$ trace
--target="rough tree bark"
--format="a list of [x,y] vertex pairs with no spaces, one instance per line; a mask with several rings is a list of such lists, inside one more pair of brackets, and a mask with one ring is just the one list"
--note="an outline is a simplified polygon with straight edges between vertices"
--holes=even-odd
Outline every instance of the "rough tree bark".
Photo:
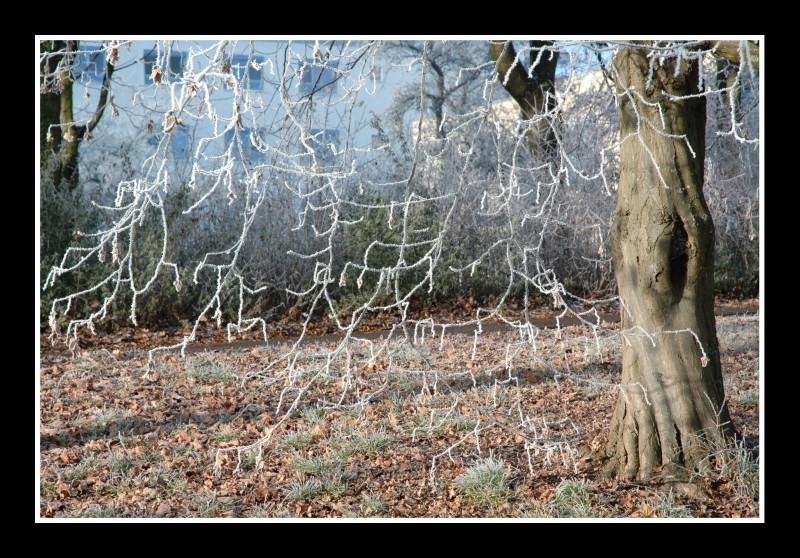
[[526,134],[531,154],[538,159],[550,159],[557,151],[557,143],[553,120],[556,105],[555,90],[555,75],[559,52],[555,50],[550,50],[546,47],[553,45],[553,41],[530,41],[530,64],[532,68],[530,74],[520,62],[515,63],[517,54],[511,41],[491,41],[490,46],[490,54],[495,63],[495,67],[500,81],[519,106],[525,119],[531,122]]
[[714,225],[703,195],[706,109],[705,97],[686,98],[698,92],[698,59],[650,58],[645,45],[640,48],[623,48],[613,57],[621,137],[619,186],[611,236],[614,266],[622,306],[623,352],[622,385],[604,451],[606,473],[620,478],[646,480],[658,473],[660,478],[685,479],[700,466],[712,447],[726,447],[735,435],[724,394],[714,313]]

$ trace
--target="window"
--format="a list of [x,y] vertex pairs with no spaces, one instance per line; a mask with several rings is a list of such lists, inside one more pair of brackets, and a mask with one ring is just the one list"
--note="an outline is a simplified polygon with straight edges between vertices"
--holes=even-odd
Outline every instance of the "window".
[[[256,55],[250,56],[243,54],[234,54],[231,63],[231,72],[235,75],[238,80],[251,89],[261,89],[262,85],[262,70],[261,66],[265,61],[263,56]],[[259,67],[256,68],[253,63]]]
[[167,82],[174,81],[178,79],[183,75],[186,62],[188,58],[187,54],[179,51],[171,50],[169,53],[169,62],[166,69],[164,63],[165,57],[163,54],[161,59],[157,61],[157,50],[154,48],[144,52],[144,79],[146,84],[153,84],[152,74],[154,66],[159,63],[163,72],[162,81]]
[[[239,137],[239,142],[234,144],[234,154],[237,156],[243,156],[246,162],[255,163],[262,161],[264,157],[264,152],[260,151],[255,145],[265,148],[265,142],[266,134],[264,128],[259,128],[253,129],[249,128],[245,128],[237,131],[235,129],[227,130],[224,136],[225,145],[227,149],[231,142],[235,142],[236,133]],[[241,145],[241,152],[238,150]]]
[[[191,149],[188,128],[184,126],[175,126],[171,132],[170,146],[172,156],[175,161],[185,161],[189,159]],[[164,132],[152,134],[147,137],[147,143],[152,147],[158,147],[161,141],[164,136]]]
[[300,67],[299,71],[301,78],[299,89],[302,94],[310,94],[325,89],[325,93],[332,93],[336,91],[336,75],[335,70],[338,64],[336,62],[316,63],[311,59],[307,59],[305,64]]
[[310,130],[311,140],[317,160],[321,161],[325,161],[334,156],[334,148],[337,154],[339,151],[340,140],[339,135],[339,130],[333,129],[317,129],[315,128]]
[[102,82],[105,74],[105,50],[101,44],[82,44],[79,50],[75,55],[72,71],[76,81],[89,82],[89,81]]

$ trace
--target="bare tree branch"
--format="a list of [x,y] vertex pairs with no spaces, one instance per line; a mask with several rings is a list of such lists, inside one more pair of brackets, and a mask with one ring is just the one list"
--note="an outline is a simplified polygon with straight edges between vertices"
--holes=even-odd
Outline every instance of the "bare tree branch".
[[556,138],[552,120],[555,105],[555,72],[559,52],[546,48],[552,46],[553,41],[531,41],[531,71],[525,70],[511,41],[491,41],[490,46],[490,55],[494,61],[499,80],[519,106],[526,118],[532,121],[528,129],[527,134],[530,152],[536,157],[549,158],[555,151]]
[[115,68],[107,59],[106,63],[105,72],[96,109],[92,117],[87,124],[86,128],[89,132],[93,131],[96,126],[102,117],[107,104],[110,87],[110,80]]
[[[738,64],[742,63],[740,47],[743,41],[709,41],[704,43],[703,48],[713,49],[715,54],[727,59],[732,62]],[[759,44],[754,41],[745,41],[749,61],[755,69],[759,69],[760,60],[759,55]]]

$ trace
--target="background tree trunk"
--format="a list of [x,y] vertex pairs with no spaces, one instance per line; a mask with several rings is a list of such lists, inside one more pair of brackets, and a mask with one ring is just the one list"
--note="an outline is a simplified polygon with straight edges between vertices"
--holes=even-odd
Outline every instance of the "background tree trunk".
[[526,134],[531,154],[538,159],[548,159],[554,156],[557,151],[557,143],[552,118],[556,102],[555,93],[555,73],[559,55],[558,51],[547,49],[554,41],[530,41],[530,62],[532,69],[529,73],[520,62],[515,64],[517,54],[511,41],[502,42],[496,41],[490,43],[490,55],[495,62],[499,80],[519,106],[525,119],[531,121]]
[[41,92],[40,135],[40,144],[42,179],[51,181],[56,188],[60,188],[63,182],[71,190],[76,188],[79,180],[78,171],[78,145],[84,131],[78,130],[73,121],[72,78],[70,74],[71,57],[78,47],[77,41],[44,41],[42,47],[43,53],[53,53],[43,57],[40,69]]
[[695,470],[713,447],[728,443],[735,434],[724,395],[714,314],[714,225],[703,195],[706,105],[704,96],[673,100],[666,95],[682,97],[698,93],[698,60],[650,59],[645,47],[621,49],[614,58],[621,139],[621,170],[611,236],[614,266],[622,307],[622,328],[624,332],[622,385],[605,450],[605,472],[622,478],[645,480],[657,473],[666,478],[685,478]]
[[[110,82],[115,66],[109,62],[105,53],[105,70],[94,112],[88,120],[78,125],[74,120],[73,93],[73,82],[79,41],[41,41],[40,77],[40,170],[42,198],[40,202],[40,217],[47,226],[42,226],[39,242],[44,261],[55,262],[73,240],[74,230],[80,225],[81,205],[81,194],[79,170],[79,148],[82,141],[89,138],[99,122],[109,101]],[[112,51],[117,47],[112,41],[108,49]]]
[[76,124],[74,120],[72,64],[79,45],[78,41],[42,41],[42,59],[40,63],[40,147],[42,179],[50,181],[57,190],[64,184],[71,190],[75,190],[79,183],[79,145],[95,128],[101,119],[108,102],[110,82],[115,66],[106,60],[105,71],[95,112],[86,124]]

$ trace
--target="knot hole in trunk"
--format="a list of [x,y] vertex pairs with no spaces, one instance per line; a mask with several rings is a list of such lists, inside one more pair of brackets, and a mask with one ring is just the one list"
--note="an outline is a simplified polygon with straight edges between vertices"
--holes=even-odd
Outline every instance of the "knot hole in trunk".
[[670,268],[669,273],[671,286],[677,302],[681,300],[686,284],[687,276],[688,254],[688,235],[680,217],[676,217],[675,219],[670,246],[670,256],[669,260]]

